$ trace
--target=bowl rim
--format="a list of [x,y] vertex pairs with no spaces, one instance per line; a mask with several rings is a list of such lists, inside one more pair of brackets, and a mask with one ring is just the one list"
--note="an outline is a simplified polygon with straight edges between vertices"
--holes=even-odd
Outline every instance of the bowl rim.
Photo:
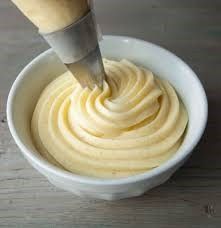
[[26,76],[26,72],[31,69],[33,65],[38,64],[40,60],[49,55],[53,52],[51,48],[43,52],[36,57],[24,67],[22,71],[19,73],[10,90],[7,101],[7,117],[9,129],[16,143],[25,157],[26,157],[32,162],[40,167],[49,173],[57,176],[63,178],[79,183],[100,186],[118,185],[134,183],[149,179],[162,173],[168,170],[172,167],[179,163],[187,157],[192,151],[199,141],[205,129],[207,121],[208,115],[208,104],[206,94],[204,89],[198,77],[188,65],[176,55],[166,49],[162,47],[147,41],[127,36],[106,35],[102,37],[104,40],[113,39],[120,41],[133,41],[141,43],[161,50],[168,54],[177,61],[181,64],[188,69],[195,81],[201,93],[203,110],[204,110],[201,120],[201,126],[197,129],[198,133],[194,140],[189,143],[187,148],[180,153],[179,156],[174,156],[170,159],[162,164],[160,166],[146,172],[127,177],[120,178],[114,179],[108,179],[91,177],[83,176],[69,172],[55,166],[47,161],[42,157],[35,152],[27,148],[23,143],[16,131],[13,120],[13,104],[18,88],[22,81]]

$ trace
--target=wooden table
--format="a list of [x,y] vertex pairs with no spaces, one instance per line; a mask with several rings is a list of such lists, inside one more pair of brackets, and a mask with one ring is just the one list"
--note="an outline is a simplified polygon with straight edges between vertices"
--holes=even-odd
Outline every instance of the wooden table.
[[158,44],[174,52],[190,65],[198,75],[205,87],[209,102],[209,119],[207,128],[203,138],[190,159],[168,182],[150,191],[142,197],[112,202],[83,199],[53,187],[48,181],[28,164],[19,151],[8,130],[5,110],[8,91],[18,72],[33,58],[49,47],[38,34],[36,30],[16,9],[9,0],[0,0],[0,106],[1,110],[0,115],[0,226],[6,227],[118,227],[179,228],[189,227],[198,228],[216,228],[221,227],[221,119],[220,115],[221,101],[221,0],[141,0],[137,1],[129,0],[96,0],[95,4],[98,19],[104,34],[118,34],[138,37]]

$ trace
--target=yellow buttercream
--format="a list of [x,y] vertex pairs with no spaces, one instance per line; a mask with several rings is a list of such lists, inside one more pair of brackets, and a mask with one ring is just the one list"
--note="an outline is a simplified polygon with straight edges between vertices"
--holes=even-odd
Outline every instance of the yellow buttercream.
[[40,97],[35,109],[32,120],[32,134],[37,148],[46,159],[58,166],[77,174],[104,178],[115,178],[128,176],[143,172],[158,166],[170,158],[177,150],[182,142],[184,132],[187,124],[188,118],[187,113],[183,104],[179,99],[174,89],[167,81],[156,78],[149,70],[138,67],[125,59],[119,62],[107,60],[104,60],[104,65],[107,76],[107,82],[105,82],[103,92],[96,86],[92,91],[87,88],[82,88],[68,71],[53,81],[45,88]]

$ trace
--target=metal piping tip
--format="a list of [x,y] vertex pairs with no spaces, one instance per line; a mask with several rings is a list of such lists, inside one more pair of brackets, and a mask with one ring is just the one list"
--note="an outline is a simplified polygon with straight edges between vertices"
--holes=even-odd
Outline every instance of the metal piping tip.
[[74,63],[69,64],[65,64],[69,70],[73,73],[74,77],[78,80],[82,87],[88,87],[92,90],[96,84],[100,89],[103,89],[103,82],[105,79],[105,73],[102,59],[99,47],[98,45],[97,48],[89,53],[86,57]]
[[99,47],[98,42],[96,27],[94,21],[93,13],[90,10],[86,15],[74,23],[68,26],[63,29],[50,33],[40,33],[53,49],[61,60],[67,67],[69,71],[71,71],[74,77],[78,80],[82,87],[88,87],[92,90],[96,84],[100,89],[103,89],[103,82],[105,79],[105,73],[102,58]]

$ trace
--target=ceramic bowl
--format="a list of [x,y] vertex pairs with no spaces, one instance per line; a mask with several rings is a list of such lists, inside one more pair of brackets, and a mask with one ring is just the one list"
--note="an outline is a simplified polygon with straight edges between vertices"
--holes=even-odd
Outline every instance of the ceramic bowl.
[[130,177],[117,179],[101,179],[82,176],[63,170],[47,162],[39,153],[36,149],[33,143],[30,131],[30,122],[34,108],[41,92],[52,80],[65,71],[65,69],[63,65],[55,54],[51,49],[44,52],[37,57],[27,65],[17,77],[10,91],[7,104],[7,115],[9,127],[12,135],[16,143],[24,156],[30,163],[35,168],[47,178],[51,183],[60,188],[82,196],[110,200],[132,197],[141,195],[148,190],[165,182],[186,160],[190,155],[203,134],[207,120],[207,99],[203,87],[195,73],[179,58],[170,52],[158,46],[148,42],[133,38],[120,36],[105,36],[100,43],[101,50],[104,57],[112,59],[119,59],[126,58],[135,63],[150,69],[155,74],[164,79],[168,80],[175,88],[185,105],[187,109],[189,117],[189,121],[184,141],[174,156],[160,166],[150,171]]

